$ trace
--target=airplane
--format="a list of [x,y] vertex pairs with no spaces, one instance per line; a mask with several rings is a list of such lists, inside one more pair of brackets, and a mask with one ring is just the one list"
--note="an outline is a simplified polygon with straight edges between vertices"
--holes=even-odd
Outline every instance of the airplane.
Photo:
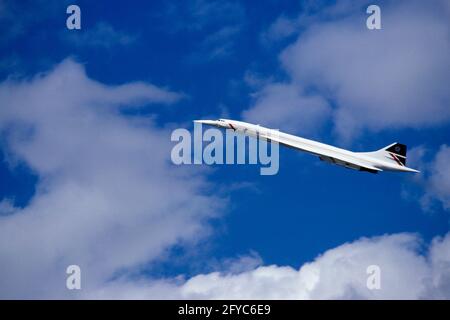
[[407,146],[400,143],[393,143],[379,150],[370,152],[354,152],[286,133],[245,122],[226,119],[220,119],[216,120],[194,120],[194,122],[221,128],[230,129],[242,134],[276,142],[282,145],[309,153],[318,156],[320,160],[333,164],[356,170],[373,173],[377,173],[383,171],[394,171],[419,173],[421,171],[406,167],[406,158]]

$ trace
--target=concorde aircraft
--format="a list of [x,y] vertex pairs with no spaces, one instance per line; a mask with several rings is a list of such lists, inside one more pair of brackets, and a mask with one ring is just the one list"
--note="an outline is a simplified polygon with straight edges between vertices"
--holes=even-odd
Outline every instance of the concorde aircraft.
[[399,143],[393,143],[379,150],[370,152],[354,152],[311,140],[267,128],[261,126],[240,121],[225,119],[217,120],[195,120],[195,122],[213,126],[220,128],[230,129],[242,134],[260,138],[276,142],[282,145],[310,153],[317,156],[323,161],[356,170],[377,173],[381,171],[420,172],[417,170],[406,167],[406,153],[407,149],[406,145]]

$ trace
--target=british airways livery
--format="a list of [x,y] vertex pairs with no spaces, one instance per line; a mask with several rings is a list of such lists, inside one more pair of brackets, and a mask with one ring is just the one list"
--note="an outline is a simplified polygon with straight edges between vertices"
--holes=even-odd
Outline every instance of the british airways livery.
[[379,150],[370,152],[355,152],[343,149],[326,144],[285,133],[272,129],[266,128],[261,126],[240,121],[225,119],[217,120],[195,120],[195,122],[213,126],[220,128],[231,129],[242,134],[276,142],[282,145],[310,153],[317,156],[323,161],[356,170],[377,173],[381,171],[420,172],[417,170],[406,167],[406,155],[407,149],[406,145],[399,143],[393,143]]

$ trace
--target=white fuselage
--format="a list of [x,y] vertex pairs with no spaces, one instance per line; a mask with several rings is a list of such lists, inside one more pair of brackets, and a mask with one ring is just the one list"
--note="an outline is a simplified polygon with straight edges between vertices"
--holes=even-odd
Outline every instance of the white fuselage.
[[416,170],[402,166],[394,162],[390,158],[386,157],[375,156],[375,152],[354,152],[319,142],[292,135],[276,130],[240,121],[224,119],[218,120],[203,120],[197,121],[202,123],[228,129],[231,129],[243,134],[269,140],[300,150],[319,156],[321,160],[340,165],[346,167],[359,170],[365,170],[373,172],[386,170],[393,171],[418,172]]

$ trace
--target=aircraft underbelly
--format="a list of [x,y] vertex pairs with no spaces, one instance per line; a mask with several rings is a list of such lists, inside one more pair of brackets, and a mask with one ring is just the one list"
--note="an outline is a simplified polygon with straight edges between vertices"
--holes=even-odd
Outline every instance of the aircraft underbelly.
[[333,164],[334,164],[348,168],[360,171],[363,167],[359,165],[354,164],[350,162],[341,160],[335,158],[323,156],[319,156],[319,158],[323,161]]
[[268,137],[263,135],[262,138],[275,141],[286,146],[316,155],[322,160],[327,162],[348,168],[361,171],[365,171],[373,173],[377,173],[380,169],[375,167],[369,163],[367,163],[361,159],[355,159],[351,155],[342,154],[332,150],[328,150],[322,147],[314,146],[307,144],[290,140],[291,139],[283,139],[282,137],[272,136]]

